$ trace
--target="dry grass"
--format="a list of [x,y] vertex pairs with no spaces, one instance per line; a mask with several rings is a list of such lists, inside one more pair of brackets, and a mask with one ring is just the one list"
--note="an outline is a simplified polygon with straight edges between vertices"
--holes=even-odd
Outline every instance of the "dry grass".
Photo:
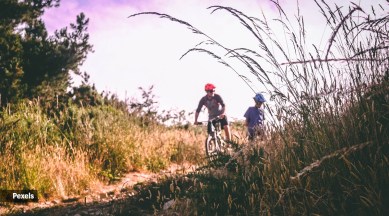
[[144,126],[140,120],[110,106],[80,107],[72,105],[62,110],[57,110],[57,115],[48,114],[35,102],[21,102],[21,103],[4,108],[1,114],[0,141],[0,159],[8,163],[0,163],[0,189],[35,189],[39,191],[40,198],[66,197],[79,194],[99,181],[109,182],[116,179],[126,172],[134,170],[149,170],[155,172],[166,168],[172,163],[195,163],[202,159],[203,147],[203,131],[192,128],[168,127],[155,123]]
[[[323,1],[316,2],[334,33],[330,34],[328,46],[322,52],[314,45],[314,53],[307,52],[305,40],[306,33],[302,15],[294,16],[299,27],[296,32],[290,26],[292,22],[279,4],[273,1],[279,10],[280,17],[276,21],[290,37],[286,48],[274,36],[269,19],[252,17],[232,8],[219,6],[210,7],[214,13],[223,10],[236,17],[251,34],[259,46],[258,50],[246,48],[227,48],[188,23],[165,14],[151,13],[184,25],[198,34],[205,36],[208,43],[203,43],[188,52],[198,51],[208,53],[243,78],[242,74],[220,56],[226,55],[239,60],[271,96],[276,106],[267,107],[270,123],[266,140],[250,145],[241,140],[240,151],[232,156],[221,157],[220,161],[210,164],[203,163],[203,140],[206,132],[200,128],[166,127],[145,116],[132,116],[124,112],[105,105],[87,108],[71,105],[53,115],[48,115],[38,106],[33,103],[23,103],[2,109],[0,123],[0,160],[9,162],[0,164],[0,188],[20,188],[39,189],[43,195],[48,191],[53,196],[66,196],[87,187],[95,180],[113,180],[126,171],[146,169],[157,171],[166,167],[172,162],[183,163],[187,161],[204,165],[195,173],[181,177],[167,177],[159,183],[140,190],[129,202],[143,208],[153,209],[158,213],[166,203],[176,200],[173,208],[162,212],[167,215],[181,214],[216,215],[388,215],[389,189],[389,108],[388,15],[381,15],[384,10],[377,6],[372,13],[353,4],[349,9],[331,7]],[[237,124],[236,129],[242,134],[242,125]],[[217,54],[212,48],[226,52]]]
[[[132,15],[156,15],[185,26],[198,35],[203,36],[205,40],[183,55],[194,52],[204,53],[226,66],[239,76],[251,88],[254,79],[269,94],[274,105],[266,107],[270,121],[269,134],[265,141],[252,146],[243,146],[242,150],[231,158],[225,159],[209,169],[205,167],[187,179],[169,180],[158,188],[168,199],[189,200],[196,210],[195,214],[208,215],[387,215],[389,210],[385,205],[389,200],[388,192],[389,172],[388,168],[389,140],[389,98],[388,25],[387,6],[375,4],[367,9],[351,3],[349,8],[329,5],[324,1],[315,1],[332,32],[329,36],[327,46],[320,51],[318,46],[309,47],[310,41],[305,41],[310,29],[305,29],[304,19],[299,10],[292,20],[277,1],[272,1],[278,9],[280,16],[273,22],[264,13],[262,18],[253,17],[233,8],[221,6],[210,7],[213,13],[224,11],[236,18],[253,37],[253,42],[257,43],[258,47],[227,47],[189,23],[165,14],[150,12]],[[173,182],[180,188],[180,192],[170,193],[164,189]],[[280,40],[273,30],[279,24],[284,31],[285,38]],[[238,60],[248,71],[238,70],[234,60]],[[154,207],[162,207],[165,200],[155,200]],[[214,170],[218,168],[229,172],[223,175]],[[179,211],[177,205],[173,211]]]

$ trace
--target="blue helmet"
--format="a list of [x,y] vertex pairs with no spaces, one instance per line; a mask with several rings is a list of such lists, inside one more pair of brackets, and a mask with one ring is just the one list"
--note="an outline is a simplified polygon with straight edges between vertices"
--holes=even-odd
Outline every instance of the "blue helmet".
[[253,99],[257,102],[266,102],[265,98],[264,97],[261,93],[257,93]]

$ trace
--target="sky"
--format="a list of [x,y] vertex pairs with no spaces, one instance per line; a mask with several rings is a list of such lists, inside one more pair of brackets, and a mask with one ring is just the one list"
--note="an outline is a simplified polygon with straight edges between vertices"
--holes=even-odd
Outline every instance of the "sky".
[[[90,81],[96,85],[98,91],[108,91],[116,94],[122,98],[140,98],[139,86],[146,89],[153,85],[156,98],[160,110],[185,110],[193,113],[201,97],[205,95],[204,88],[205,83],[213,83],[216,87],[216,93],[220,94],[226,104],[227,114],[230,119],[243,119],[243,115],[247,108],[253,105],[252,97],[258,92],[265,91],[264,87],[242,67],[236,65],[236,70],[245,75],[252,80],[254,91],[243,82],[235,72],[221,64],[207,54],[193,52],[180,59],[182,55],[206,38],[195,34],[184,26],[150,15],[145,15],[128,18],[132,14],[151,11],[168,14],[179,19],[186,21],[228,47],[234,48],[241,47],[256,47],[252,36],[244,29],[237,19],[223,11],[218,11],[212,14],[208,6],[219,5],[232,7],[252,16],[260,18],[264,13],[266,18],[273,19],[279,17],[276,7],[268,0],[141,0],[62,0],[58,8],[48,9],[43,16],[46,26],[50,33],[74,23],[78,14],[82,12],[90,19],[88,31],[94,52],[89,54],[85,62],[81,67],[81,71],[87,71],[91,76]],[[325,26],[325,20],[313,0],[299,0],[299,6],[302,14],[306,17],[305,22],[310,44],[316,44],[320,50],[327,46],[328,37],[332,30]],[[297,12],[295,0],[278,0],[284,8],[292,17]],[[276,35],[282,40],[285,36],[280,28],[275,27]],[[326,1],[331,5],[335,2],[339,4],[350,4],[347,0]],[[206,120],[207,113],[202,113],[199,120]],[[265,92],[265,98],[270,96]]]

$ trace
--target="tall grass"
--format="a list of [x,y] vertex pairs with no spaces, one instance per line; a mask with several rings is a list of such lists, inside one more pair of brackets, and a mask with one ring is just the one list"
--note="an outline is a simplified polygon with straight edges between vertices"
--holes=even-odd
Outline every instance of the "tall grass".
[[[261,18],[252,17],[233,8],[221,6],[210,7],[213,13],[224,11],[235,17],[253,37],[258,49],[248,48],[228,48],[189,23],[162,13],[148,12],[132,15],[131,17],[147,14],[157,15],[183,25],[207,39],[186,53],[197,52],[206,53],[231,69],[247,82],[246,72],[254,76],[270,95],[274,105],[267,107],[272,123],[267,141],[258,145],[244,145],[245,150],[243,154],[237,155],[233,166],[228,168],[222,176],[214,169],[204,169],[189,178],[168,180],[157,189],[148,190],[167,198],[147,202],[155,208],[161,208],[167,200],[176,199],[177,205],[169,212],[180,212],[185,214],[182,209],[193,209],[187,214],[215,215],[388,215],[389,209],[386,205],[389,201],[388,189],[389,175],[389,95],[388,16],[384,13],[388,9],[383,5],[375,5],[370,8],[365,8],[352,4],[347,8],[332,7],[324,1],[315,1],[332,32],[329,36],[327,45],[322,51],[314,44],[310,53],[306,36],[310,31],[304,25],[304,17],[298,13],[292,21],[276,1],[272,1],[278,9],[280,16],[271,23],[265,15]],[[273,31],[276,25],[280,25],[288,39],[285,45]],[[226,55],[241,62],[249,71],[242,71],[222,56]],[[173,189],[167,190],[173,184]]]
[[10,105],[0,111],[0,180],[0,189],[34,189],[38,190],[40,198],[45,198],[75,196],[92,187],[99,181],[110,182],[120,177],[127,172],[135,170],[147,170],[155,172],[166,168],[172,163],[197,162],[202,152],[202,142],[194,134],[203,132],[190,129],[164,126],[155,122],[150,122],[147,127],[143,126],[144,120],[107,105],[90,106],[86,107],[70,104],[53,112],[49,112],[36,101],[26,101]]

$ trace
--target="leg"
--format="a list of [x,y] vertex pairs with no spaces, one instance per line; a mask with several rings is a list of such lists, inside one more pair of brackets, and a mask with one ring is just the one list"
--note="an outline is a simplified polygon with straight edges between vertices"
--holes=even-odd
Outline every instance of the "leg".
[[254,137],[253,133],[249,130],[248,130],[247,134],[248,132],[248,139],[249,141],[253,141]]
[[230,141],[231,140],[231,136],[230,129],[229,125],[225,125],[224,128],[226,139],[226,141]]
[[213,132],[214,128],[214,127],[211,122],[208,122],[207,127],[207,133],[210,134]]
[[227,118],[227,116],[224,117],[224,118],[220,120],[221,127],[224,129],[225,133],[226,141],[231,141],[231,136],[229,124]]
[[264,137],[264,126],[261,124],[257,125],[256,125],[254,129],[254,131],[255,137],[262,141]]

